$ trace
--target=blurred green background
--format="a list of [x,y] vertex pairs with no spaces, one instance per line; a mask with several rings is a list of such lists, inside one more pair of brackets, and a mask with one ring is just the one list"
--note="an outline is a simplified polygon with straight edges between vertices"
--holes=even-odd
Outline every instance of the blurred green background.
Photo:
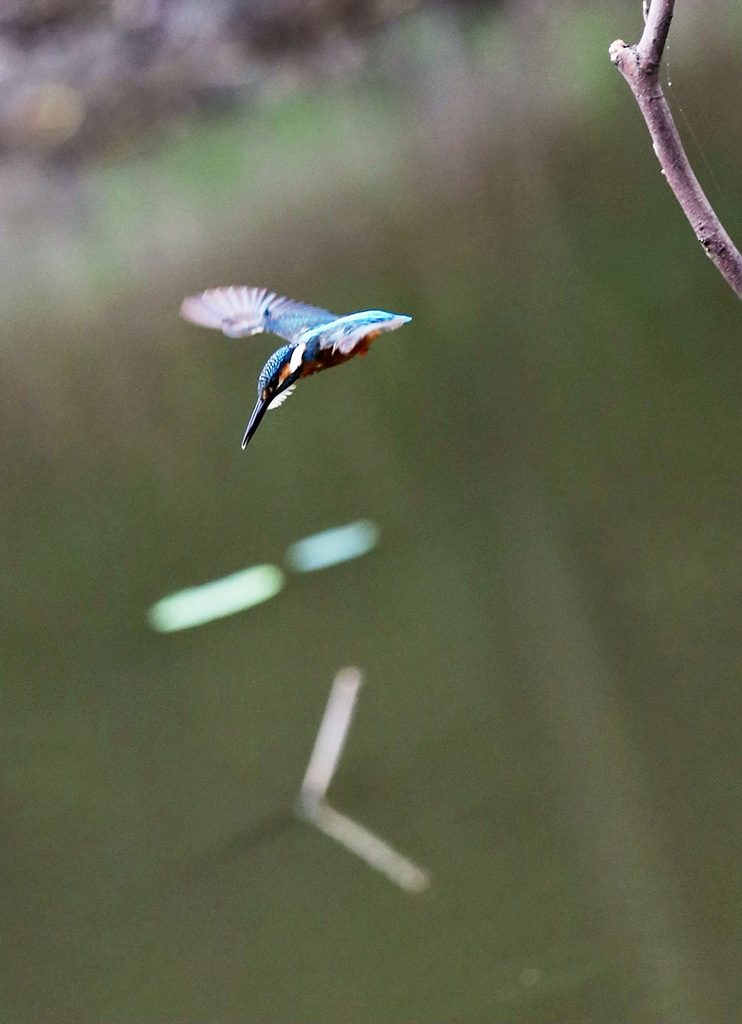
[[[500,7],[421,6],[362,40],[362,60],[308,75],[296,59],[259,66],[256,99],[167,121],[130,151],[38,173],[21,163],[6,180],[31,194],[3,219],[0,543],[3,547],[2,886],[3,976],[0,1019],[9,1021],[501,1022],[740,1020],[742,558],[740,386],[741,306],[699,248],[661,175],[633,97],[606,55],[612,39],[639,37],[640,5],[534,2]],[[239,444],[271,338],[235,343],[179,319],[181,297],[218,284],[254,284],[343,313],[374,306],[412,315],[413,323],[376,343],[369,357],[305,383],[243,453]],[[669,95],[694,164],[729,232],[740,241],[742,154],[739,12],[680,2],[671,36]],[[431,871],[431,889],[411,897],[290,814],[334,675],[343,664],[359,664],[368,679],[329,799]],[[297,538],[362,517],[379,525],[381,545],[365,558],[312,574],[292,575],[274,600],[228,619],[170,636],[151,631],[145,613],[162,596],[260,562],[278,563]]]

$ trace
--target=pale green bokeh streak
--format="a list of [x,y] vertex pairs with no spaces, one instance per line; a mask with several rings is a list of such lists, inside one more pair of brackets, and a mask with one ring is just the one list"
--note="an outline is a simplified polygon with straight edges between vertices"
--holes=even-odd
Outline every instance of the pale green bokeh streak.
[[180,591],[157,602],[148,612],[148,622],[158,632],[171,632],[193,627],[239,612],[268,600],[277,594],[283,587],[284,575],[278,567],[271,565],[258,565],[206,584]]
[[324,568],[360,557],[372,550],[379,543],[380,531],[377,525],[369,520],[360,520],[340,527],[331,528],[298,541],[288,548],[286,558],[289,567],[298,572],[307,572]]

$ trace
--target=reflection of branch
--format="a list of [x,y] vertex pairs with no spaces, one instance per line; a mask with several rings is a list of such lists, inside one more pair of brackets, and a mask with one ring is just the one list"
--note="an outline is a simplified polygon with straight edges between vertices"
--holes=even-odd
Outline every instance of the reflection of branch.
[[345,668],[338,673],[335,679],[305,775],[296,807],[297,814],[364,860],[367,864],[385,874],[388,879],[409,893],[420,893],[431,883],[428,874],[363,826],[330,807],[324,798],[338,763],[352,718],[359,689],[362,682],[361,672],[354,668]]
[[645,3],[646,23],[639,44],[630,47],[621,39],[615,40],[609,49],[610,59],[615,63],[630,87],[649,129],[654,149],[666,178],[706,253],[735,292],[742,300],[742,257],[715,214],[689,163],[659,81],[659,68],[673,13],[674,0],[651,0],[649,7]]

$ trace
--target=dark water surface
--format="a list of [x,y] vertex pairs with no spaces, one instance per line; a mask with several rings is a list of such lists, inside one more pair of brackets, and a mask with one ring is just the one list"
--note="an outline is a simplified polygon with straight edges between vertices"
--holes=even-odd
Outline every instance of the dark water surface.
[[[7,327],[0,525],[6,573],[2,735],[4,840],[0,847],[4,966],[0,1014],[5,1021],[726,1021],[740,1019],[742,552],[741,307],[701,253],[662,182],[629,92],[611,78],[593,104],[575,101],[570,118],[523,121],[485,143],[437,156],[404,138],[405,111],[390,116],[391,169],[309,206],[277,210],[261,236],[202,239],[188,273],[152,267],[149,285],[57,319],[48,307]],[[374,305],[413,315],[413,323],[376,344],[368,358],[304,382],[243,453],[238,446],[270,340],[233,343],[178,321],[179,299],[192,289],[230,282],[262,284],[342,312]],[[361,665],[368,680],[331,794],[333,802],[432,871],[431,889],[411,897],[290,814],[333,677],[343,664]],[[284,591],[263,606],[193,630],[161,636],[147,626],[146,610],[163,595],[260,563],[281,564],[289,544],[313,532],[362,518],[379,524],[380,546],[362,559],[314,573],[288,575]],[[708,127],[707,155],[717,169],[741,143],[738,125]],[[724,209],[739,224],[738,172],[731,168]],[[687,83],[694,95],[716,96],[713,70]],[[240,198],[245,207],[271,185],[267,179]]]

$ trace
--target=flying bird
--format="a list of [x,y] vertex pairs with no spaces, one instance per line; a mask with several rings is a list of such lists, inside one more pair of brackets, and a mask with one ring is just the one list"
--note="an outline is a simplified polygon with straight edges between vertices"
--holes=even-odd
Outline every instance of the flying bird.
[[338,317],[329,311],[280,296],[263,288],[251,287],[219,287],[184,299],[180,312],[186,320],[202,326],[219,329],[228,337],[239,338],[270,332],[289,342],[275,351],[264,365],[258,380],[258,397],[241,442],[243,451],[257,429],[266,411],[280,406],[293,391],[297,380],[347,361],[355,355],[365,355],[370,345],[381,333],[399,328],[412,318],[379,310],[369,310]]

